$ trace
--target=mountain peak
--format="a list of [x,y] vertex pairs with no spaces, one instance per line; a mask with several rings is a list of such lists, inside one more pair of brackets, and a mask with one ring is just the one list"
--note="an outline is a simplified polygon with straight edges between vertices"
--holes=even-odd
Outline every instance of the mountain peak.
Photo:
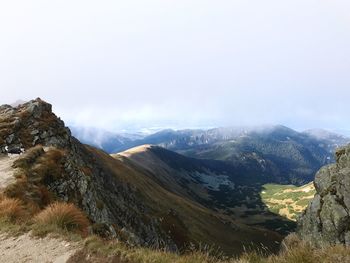
[[20,152],[20,149],[27,149],[39,144],[46,146],[56,146],[65,147],[69,141],[70,135],[69,129],[65,127],[64,122],[57,117],[52,111],[52,105],[38,98],[12,108],[10,105],[4,105],[0,106],[0,117],[1,121],[0,134],[0,152],[5,153],[11,151],[16,152]]
[[149,151],[152,148],[158,146],[154,146],[149,144],[144,144],[146,145],[137,146],[135,147],[119,153],[117,154],[120,155],[127,157],[133,156],[133,155]]

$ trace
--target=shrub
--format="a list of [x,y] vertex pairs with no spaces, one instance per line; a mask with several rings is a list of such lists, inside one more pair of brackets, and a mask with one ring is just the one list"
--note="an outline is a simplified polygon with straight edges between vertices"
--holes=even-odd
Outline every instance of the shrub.
[[13,222],[16,222],[22,220],[25,214],[25,211],[22,202],[19,200],[14,198],[10,198],[4,197],[2,195],[0,202],[0,218]]
[[56,202],[52,204],[45,208],[45,209],[35,216],[35,222],[40,226],[46,226],[60,229],[74,232],[78,232],[82,234],[87,234],[87,230],[90,223],[85,214],[74,205],[73,204],[63,203]]

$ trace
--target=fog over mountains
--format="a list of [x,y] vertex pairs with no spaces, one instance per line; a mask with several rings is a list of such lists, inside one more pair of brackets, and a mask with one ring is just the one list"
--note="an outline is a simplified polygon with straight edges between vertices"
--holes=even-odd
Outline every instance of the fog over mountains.
[[[271,134],[271,132],[279,128],[294,131],[292,129],[282,125],[241,126],[233,127],[225,127],[206,129],[195,129],[191,128],[185,129],[170,129],[157,127],[148,129],[144,128],[136,132],[114,132],[105,130],[100,128],[74,125],[69,125],[69,126],[74,136],[87,143],[103,149],[111,153],[115,153],[130,148],[130,145],[134,146],[141,145],[142,140],[150,142],[161,142],[167,137],[171,139],[183,137],[188,137],[187,140],[194,138],[195,144],[204,144],[220,140],[225,141],[249,134],[257,133],[264,134]],[[350,137],[350,131],[344,130],[339,130],[333,131],[326,129],[308,129],[301,132],[294,130],[295,133],[307,135],[321,141],[325,140],[329,142],[333,142],[335,147],[347,142]],[[202,140],[197,138],[202,136]],[[207,141],[203,140],[205,137]]]
[[135,135],[126,134],[122,135],[99,131],[73,128],[73,134],[83,142],[100,148],[110,153],[116,153],[138,146],[148,144],[160,146],[192,158],[221,161],[241,171],[242,174],[249,174],[259,181],[268,182],[302,184],[309,182],[313,179],[315,172],[324,165],[334,162],[334,152],[336,148],[346,144],[350,141],[347,137],[324,130],[308,130],[301,133],[284,126],[278,125],[276,126],[242,127],[238,128],[218,128],[206,130],[164,130],[147,136],[139,134]]

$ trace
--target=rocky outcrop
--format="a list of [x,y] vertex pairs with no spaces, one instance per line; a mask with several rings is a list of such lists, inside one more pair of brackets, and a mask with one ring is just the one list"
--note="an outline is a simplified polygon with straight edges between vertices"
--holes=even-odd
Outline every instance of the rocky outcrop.
[[308,207],[299,220],[298,233],[304,239],[309,241],[318,246],[337,244],[341,244],[350,245],[350,163],[350,144],[349,146],[338,149],[336,153],[336,163],[322,168],[316,175],[314,183],[317,192],[314,198],[310,203]]
[[47,146],[57,146],[63,148],[68,146],[71,135],[70,130],[64,126],[64,122],[57,117],[52,112],[52,106],[38,98],[38,99],[13,107],[9,105],[0,106],[0,152],[5,153],[9,152],[18,153],[22,150],[27,149],[39,144]]
[[[124,156],[113,157],[100,150],[83,144],[71,136],[70,131],[52,111],[51,105],[39,99],[16,106],[0,105],[0,155],[25,152],[16,162],[13,167],[19,170],[14,183],[6,187],[4,194],[14,198],[19,198],[35,212],[36,208],[41,209],[55,201],[65,201],[73,203],[85,211],[92,223],[91,232],[107,238],[116,238],[129,244],[176,251],[186,249],[189,244],[194,245],[207,244],[214,247],[220,247],[226,254],[239,254],[252,244],[263,245],[273,251],[277,248],[282,236],[268,230],[243,224],[206,206],[184,191],[173,191],[173,189],[182,189],[181,182],[176,180],[158,180],[163,174],[157,169],[147,169],[142,165]],[[166,158],[171,157],[161,150],[158,154]],[[170,173],[168,179],[178,176]],[[193,167],[191,160],[187,166]],[[195,167],[202,170],[201,165]],[[175,167],[177,162],[171,162]]]
[[14,107],[7,105],[0,106],[0,154],[17,153],[22,153],[37,145],[41,145],[45,148],[54,147],[64,152],[63,171],[64,175],[45,181],[47,189],[56,196],[58,200],[73,202],[83,210],[94,224],[91,230],[112,238],[119,238],[131,244],[165,248],[176,251],[177,247],[168,235],[161,228],[161,222],[155,217],[151,216],[148,208],[138,196],[137,190],[128,183],[117,178],[112,170],[98,160],[93,153],[95,149],[87,147],[71,136],[70,130],[64,124],[52,111],[52,106],[39,98]]

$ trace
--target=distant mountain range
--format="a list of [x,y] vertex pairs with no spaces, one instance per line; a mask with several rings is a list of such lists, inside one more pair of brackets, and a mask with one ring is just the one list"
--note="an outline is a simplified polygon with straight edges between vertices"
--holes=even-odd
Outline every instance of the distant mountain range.
[[199,159],[223,161],[237,171],[240,171],[241,175],[264,183],[303,184],[312,181],[316,171],[324,165],[334,162],[334,153],[335,149],[350,142],[349,138],[341,135],[323,130],[308,130],[304,132],[298,132],[284,126],[261,126],[263,127],[219,128],[207,130],[164,130],[148,136],[131,138],[130,136],[115,135],[106,133],[100,142],[96,144],[96,133],[86,136],[74,128],[72,133],[83,142],[101,148],[110,153],[123,151],[133,147],[148,144],[160,146],[187,156]]

